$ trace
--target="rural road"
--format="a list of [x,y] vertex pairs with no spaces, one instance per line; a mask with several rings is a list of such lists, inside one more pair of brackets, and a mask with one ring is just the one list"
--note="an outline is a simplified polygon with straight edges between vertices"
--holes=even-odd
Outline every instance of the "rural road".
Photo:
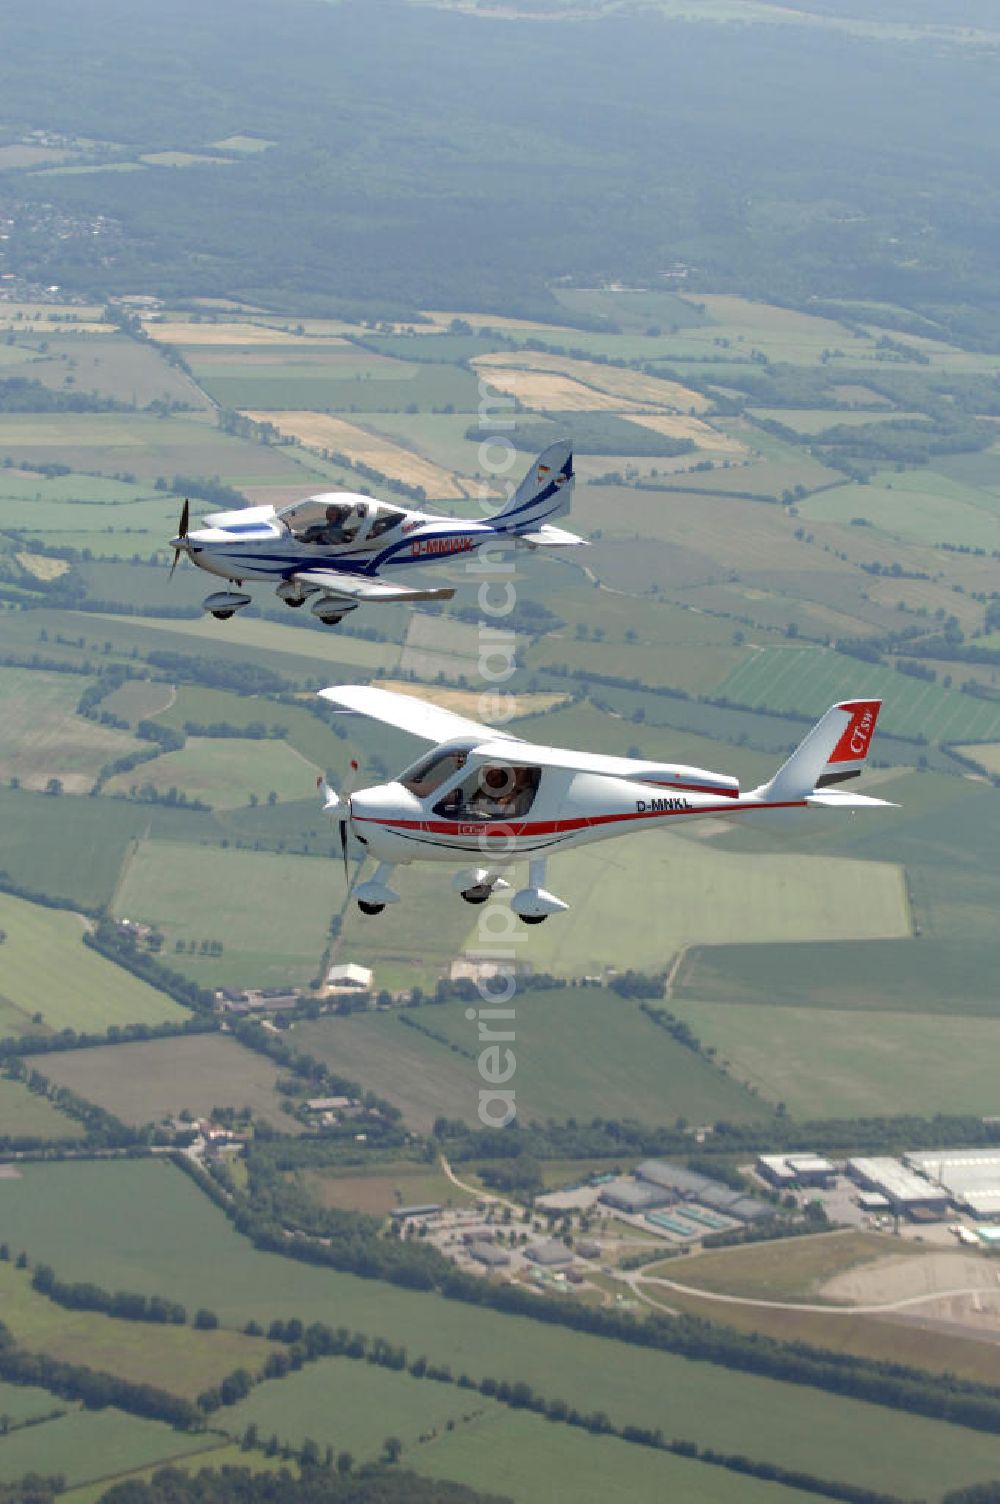
[[466,1192],[481,1201],[488,1202],[509,1208],[520,1215],[524,1210],[523,1206],[461,1180],[454,1172],[446,1156],[442,1153],[440,1157],[440,1166],[447,1179],[458,1188]]
[[838,1305],[815,1303],[781,1301],[739,1296],[697,1288],[657,1276],[643,1276],[639,1273],[630,1283],[642,1294],[640,1287],[648,1285],[660,1286],[678,1293],[720,1303],[759,1308],[851,1316],[859,1314],[887,1314],[928,1303],[958,1296],[983,1294],[983,1286],[969,1286],[949,1288],[907,1297],[891,1302],[872,1304]]

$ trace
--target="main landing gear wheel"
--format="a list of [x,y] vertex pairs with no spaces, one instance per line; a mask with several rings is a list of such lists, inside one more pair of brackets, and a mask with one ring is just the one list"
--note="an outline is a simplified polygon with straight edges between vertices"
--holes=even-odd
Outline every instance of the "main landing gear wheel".
[[304,605],[306,597],[304,596],[299,598],[291,597],[284,598],[284,604],[293,609],[297,609]]
[[372,903],[362,900],[358,900],[358,907],[361,912],[367,915],[376,915],[382,912],[385,908],[385,904],[376,903]]
[[492,885],[480,884],[461,891],[461,897],[468,903],[472,905],[480,905],[489,900],[493,890]]
[[221,620],[226,620],[231,618],[235,614],[233,610],[217,610],[211,612],[214,618]]
[[522,923],[530,925],[536,925],[541,923],[549,916],[545,914],[536,915],[518,914],[518,917]]

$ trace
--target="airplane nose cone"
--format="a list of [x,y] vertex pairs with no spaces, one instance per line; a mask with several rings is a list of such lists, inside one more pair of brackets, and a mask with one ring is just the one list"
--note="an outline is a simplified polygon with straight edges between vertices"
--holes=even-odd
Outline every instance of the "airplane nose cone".
[[398,782],[354,792],[349,800],[352,818],[360,821],[411,820],[420,818],[421,802]]

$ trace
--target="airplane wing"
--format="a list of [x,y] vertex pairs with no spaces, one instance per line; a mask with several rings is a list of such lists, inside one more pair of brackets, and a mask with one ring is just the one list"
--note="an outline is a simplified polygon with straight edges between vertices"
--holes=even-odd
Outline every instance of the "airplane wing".
[[295,577],[304,583],[319,586],[331,594],[355,601],[380,601],[384,602],[452,599],[456,588],[448,587],[420,588],[391,583],[377,578],[337,570],[307,569],[302,571],[297,571]]
[[318,694],[341,710],[357,713],[407,732],[435,746],[462,738],[501,740],[506,745],[519,739],[502,731],[460,716],[456,713],[411,695],[360,685],[331,686]]

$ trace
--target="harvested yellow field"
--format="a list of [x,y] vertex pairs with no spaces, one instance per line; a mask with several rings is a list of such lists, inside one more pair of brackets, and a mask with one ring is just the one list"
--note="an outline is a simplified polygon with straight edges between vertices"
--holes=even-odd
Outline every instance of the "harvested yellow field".
[[690,440],[700,448],[735,457],[745,457],[747,453],[746,445],[697,418],[683,415],[645,414],[634,416],[625,414],[626,420],[672,438]]
[[465,499],[467,492],[455,476],[433,462],[387,438],[334,416],[306,411],[277,411],[245,410],[243,415],[255,421],[273,424],[282,434],[293,438],[306,447],[323,452],[328,451],[343,454],[351,461],[368,465],[388,477],[409,485],[422,487],[428,496],[440,499]]
[[959,746],[956,750],[961,754],[978,763],[990,773],[996,776],[1000,776],[1000,743],[977,743]]
[[[378,679],[372,681],[373,686],[408,695],[414,698],[427,701],[471,719],[488,721],[492,702],[496,692],[491,689],[482,695],[479,691],[448,689],[439,686],[425,687],[408,680]],[[569,697],[564,693],[518,693],[516,697],[517,718],[544,713],[566,703]]]
[[493,366],[483,372],[491,386],[514,397],[526,407],[544,411],[558,411],[630,413],[648,411],[648,406],[630,399],[599,391],[571,378],[555,372],[522,370]]
[[516,351],[484,355],[472,363],[484,371],[500,368],[556,372],[577,380],[600,391],[647,405],[682,412],[704,412],[712,404],[704,395],[676,382],[627,369],[560,355],[546,351]]
[[[315,336],[299,335],[289,330],[251,322],[184,322],[180,321],[160,322],[144,320],[143,331],[154,341],[187,346],[234,346],[243,347],[257,345],[316,345]],[[323,335],[325,343],[332,345],[342,345],[346,342],[337,335]]]
[[59,577],[68,571],[70,565],[66,560],[25,552],[15,554],[17,562],[29,573],[39,580],[48,581]]

